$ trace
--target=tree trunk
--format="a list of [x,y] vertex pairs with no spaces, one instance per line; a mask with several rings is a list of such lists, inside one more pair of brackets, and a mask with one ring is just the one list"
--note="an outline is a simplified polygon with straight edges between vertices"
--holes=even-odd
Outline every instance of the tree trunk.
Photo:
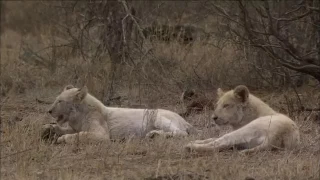
[[117,80],[116,77],[121,79],[121,70],[120,66],[122,62],[126,61],[126,57],[128,56],[129,52],[128,42],[131,40],[132,27],[133,23],[131,19],[127,15],[121,3],[117,1],[106,1],[103,12],[105,19],[104,23],[105,27],[101,33],[101,37],[103,42],[104,49],[108,52],[111,62],[111,68],[110,66],[111,71],[108,78],[109,84],[108,88],[106,88],[104,95],[106,99],[110,99],[114,94],[115,90],[114,84]]

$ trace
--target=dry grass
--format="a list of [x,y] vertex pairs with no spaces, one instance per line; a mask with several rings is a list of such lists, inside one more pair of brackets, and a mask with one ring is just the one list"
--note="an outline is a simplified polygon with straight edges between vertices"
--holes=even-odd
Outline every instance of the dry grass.
[[[52,100],[58,92],[41,90],[32,92],[22,96],[10,97],[2,106],[1,115],[2,119],[1,152],[1,179],[149,179],[244,179],[249,176],[258,179],[319,179],[320,157],[320,127],[311,120],[303,121],[304,114],[300,114],[299,118],[295,118],[301,129],[303,143],[299,149],[291,152],[287,151],[263,152],[246,156],[240,155],[237,151],[203,154],[185,154],[182,147],[189,141],[199,137],[194,137],[169,139],[141,140],[134,140],[124,143],[111,143],[96,145],[79,144],[75,145],[49,145],[40,140],[40,134],[41,125],[52,120],[45,112],[49,105],[36,104],[35,97]],[[188,120],[205,131],[201,138],[205,138],[216,135],[213,129],[206,129],[201,121],[208,119],[206,113],[189,117]]]
[[[49,105],[36,103],[36,98],[52,101],[65,84],[73,84],[77,86],[87,84],[91,93],[102,100],[104,91],[109,85],[110,59],[106,56],[101,58],[99,62],[93,61],[85,61],[78,56],[73,56],[69,51],[62,48],[58,51],[56,61],[57,68],[55,72],[50,72],[50,66],[45,67],[35,63],[31,58],[24,60],[19,59],[19,55],[26,55],[20,48],[22,40],[30,45],[35,52],[52,44],[52,34],[56,33],[55,39],[56,44],[65,43],[68,39],[63,32],[57,33],[54,24],[48,22],[59,19],[51,8],[44,3],[31,2],[5,2],[9,10],[6,16],[6,28],[1,35],[1,74],[0,81],[1,93],[1,164],[1,179],[146,179],[150,180],[171,179],[233,179],[242,180],[251,177],[257,180],[264,179],[305,179],[312,180],[320,179],[320,127],[313,114],[305,113],[299,113],[292,111],[297,107],[298,101],[295,93],[286,91],[282,92],[269,87],[272,91],[257,89],[256,94],[276,109],[291,116],[300,126],[303,144],[293,152],[284,151],[264,152],[246,156],[241,156],[237,151],[203,154],[184,154],[183,147],[188,141],[200,138],[202,139],[219,135],[219,131],[213,128],[205,128],[210,121],[210,112],[189,116],[186,120],[204,132],[198,137],[146,140],[134,140],[124,143],[111,143],[96,145],[91,144],[63,145],[52,145],[42,142],[40,138],[41,125],[54,120],[45,113]],[[166,108],[176,112],[183,112],[182,107],[177,103],[183,88],[189,87],[204,92],[210,93],[217,87],[232,87],[238,84],[244,84],[250,87],[268,87],[251,65],[256,56],[252,56],[250,60],[244,59],[242,50],[237,49],[231,44],[225,44],[221,49],[198,41],[191,46],[182,46],[176,43],[167,44],[158,42],[152,45],[152,55],[132,55],[136,65],[126,64],[122,65],[123,71],[118,74],[118,81],[113,85],[117,89],[116,94],[126,98],[126,102],[120,105],[124,107],[140,104],[150,107]],[[304,88],[298,90],[303,104],[307,107],[315,107],[320,98],[315,98],[319,90],[313,91]],[[200,22],[194,17],[200,27],[208,26],[210,31],[215,30],[218,20],[209,15]],[[50,49],[39,54],[48,59],[52,57]],[[185,14],[182,23],[193,23],[188,21],[194,15]],[[220,130],[220,135],[230,130],[226,126]],[[262,75],[266,72],[270,69],[263,69]],[[38,9],[38,13],[32,13],[34,9]],[[266,74],[274,74],[271,70]]]

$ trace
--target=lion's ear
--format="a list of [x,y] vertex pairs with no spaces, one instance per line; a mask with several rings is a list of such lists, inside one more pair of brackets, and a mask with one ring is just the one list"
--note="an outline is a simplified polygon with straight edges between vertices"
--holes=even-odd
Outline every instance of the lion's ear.
[[88,90],[87,86],[83,86],[82,88],[78,89],[78,91],[76,95],[77,100],[83,101],[82,100],[84,99],[88,92]]
[[249,90],[246,86],[242,85],[237,86],[234,90],[234,93],[235,97],[241,101],[243,103],[247,101],[249,97]]
[[220,87],[219,89],[218,87],[217,92],[218,97],[219,97],[223,96],[224,92]]
[[76,88],[72,85],[68,85],[62,90],[64,91],[74,88]]

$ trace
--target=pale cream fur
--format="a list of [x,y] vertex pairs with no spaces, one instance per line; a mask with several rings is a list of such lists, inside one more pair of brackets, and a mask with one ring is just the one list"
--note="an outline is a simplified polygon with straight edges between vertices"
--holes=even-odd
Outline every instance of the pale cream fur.
[[[160,109],[136,109],[126,108],[108,107],[104,106],[102,102],[97,99],[89,93],[85,92],[81,101],[82,103],[95,108],[102,116],[107,125],[109,135],[111,139],[123,139],[134,136],[139,137],[152,137],[155,135],[159,135],[167,137],[172,136],[186,136],[190,133],[196,132],[193,126],[187,122],[180,116],[178,114],[168,110]],[[81,89],[86,89],[86,87],[79,89],[72,86],[67,86],[63,92],[58,96],[52,107],[61,99],[68,100],[72,99]],[[102,131],[102,127],[99,131]]]
[[[57,143],[66,143],[71,144],[77,141],[84,142],[101,142],[109,140],[109,130],[107,124],[102,115],[96,108],[86,104],[82,102],[85,96],[87,90],[84,88],[76,91],[72,90],[69,90],[70,86],[67,86],[64,90],[56,99],[49,111],[50,114],[57,119],[57,124],[48,124],[43,128],[53,128],[56,134],[60,136],[57,140]],[[61,126],[64,124],[68,125],[65,127]]]
[[298,146],[300,142],[300,135],[298,127],[295,122],[285,115],[277,112],[257,97],[251,94],[246,86],[240,85],[233,90],[224,93],[221,89],[218,89],[218,94],[219,98],[213,117],[217,125],[231,125],[235,131],[226,134],[219,138],[212,138],[204,140],[197,140],[189,143],[185,147],[188,151],[192,150],[200,152],[203,151],[210,151],[227,149],[233,147],[239,147],[244,148],[243,153],[246,153],[275,148],[282,149],[292,149]]

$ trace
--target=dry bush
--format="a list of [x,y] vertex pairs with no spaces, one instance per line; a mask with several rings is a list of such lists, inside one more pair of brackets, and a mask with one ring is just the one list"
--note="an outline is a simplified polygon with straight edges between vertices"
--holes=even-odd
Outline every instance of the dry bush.
[[[16,74],[14,72],[19,72],[24,75],[10,75],[4,79],[15,79],[30,88],[72,83],[78,85],[89,84],[94,94],[105,102],[114,96],[120,95],[125,96],[134,93],[138,83],[139,90],[145,90],[154,97],[154,93],[173,96],[181,93],[183,89],[195,87],[209,91],[218,86],[231,87],[238,84],[244,84],[254,89],[265,88],[280,89],[290,85],[287,75],[293,73],[282,68],[267,58],[263,52],[239,46],[232,41],[233,36],[226,36],[227,28],[222,24],[220,16],[214,16],[203,7],[203,3],[188,3],[181,1],[175,2],[129,2],[129,7],[135,7],[135,17],[141,28],[149,26],[155,22],[159,24],[184,25],[193,25],[210,35],[210,38],[197,38],[202,35],[195,35],[195,42],[186,46],[175,42],[165,43],[159,41],[151,43],[147,39],[142,45],[137,46],[137,39],[127,37],[125,44],[123,38],[118,40],[102,38],[109,36],[101,24],[112,23],[103,21],[105,10],[99,8],[100,4],[88,3],[82,2],[78,4],[71,2],[42,3],[38,2],[11,2],[5,3],[6,19],[3,23],[12,23],[27,22],[25,18],[31,18],[32,22],[23,24],[17,29],[8,25],[1,45],[3,50],[8,49],[13,52],[9,55],[15,57],[3,57],[4,60],[13,58],[16,63],[22,64],[22,69],[15,65],[4,69],[3,74]],[[130,26],[118,27],[123,25],[114,24],[116,31],[111,33],[127,31],[126,35],[140,36],[139,32],[130,33]],[[22,11],[28,12],[28,16],[24,17],[20,13],[14,14],[10,9],[19,8],[23,6]],[[124,46],[123,51],[129,51],[124,54],[116,54],[121,50],[111,49]],[[147,99],[151,97],[143,92],[139,92],[139,96],[143,95]],[[174,14],[167,13],[173,6],[176,10]],[[129,21],[131,17],[126,17],[122,23]],[[138,30],[137,24],[133,24],[134,31]],[[59,17],[52,16],[55,13],[64,15]],[[38,9],[32,14],[30,8]],[[20,32],[19,28],[25,29],[25,33]],[[53,17],[48,23],[48,18]],[[19,53],[19,59],[15,56]],[[157,91],[161,87],[161,92]]]
[[[319,82],[320,76],[319,45],[320,31],[319,26],[316,25],[319,20],[319,2],[313,0],[297,2],[277,2],[255,1],[239,1],[235,3],[225,2],[206,2],[208,12],[220,17],[225,23],[229,30],[228,38],[242,47],[252,49],[251,53],[256,52],[264,52],[268,57],[268,63],[272,64],[272,67],[277,66],[284,67],[297,72],[304,73],[312,77]],[[290,77],[289,72],[283,71],[285,77]]]

